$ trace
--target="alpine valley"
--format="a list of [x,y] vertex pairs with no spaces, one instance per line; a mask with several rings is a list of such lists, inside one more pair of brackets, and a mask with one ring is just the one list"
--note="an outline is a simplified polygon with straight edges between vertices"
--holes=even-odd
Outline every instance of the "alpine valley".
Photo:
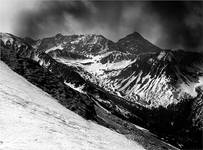
[[0,52],[1,60],[6,64],[14,71],[36,86],[49,94],[65,107],[73,111],[86,119],[97,123],[126,136],[127,138],[137,142],[142,145],[145,149],[202,149],[203,117],[203,53],[180,50],[168,50],[159,48],[148,41],[138,33],[135,32],[115,42],[111,41],[101,35],[66,35],[58,34],[54,36],[36,40],[29,38],[23,38],[7,33],[0,33]]

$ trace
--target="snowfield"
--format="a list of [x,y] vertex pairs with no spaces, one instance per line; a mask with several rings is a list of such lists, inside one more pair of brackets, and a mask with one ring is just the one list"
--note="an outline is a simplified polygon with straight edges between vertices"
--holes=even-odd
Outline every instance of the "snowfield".
[[6,65],[0,60],[0,150],[140,150],[144,149],[143,147],[134,141],[129,141],[126,137],[94,123],[86,120],[62,106],[54,99],[49,95],[30,83],[20,76],[15,73]]

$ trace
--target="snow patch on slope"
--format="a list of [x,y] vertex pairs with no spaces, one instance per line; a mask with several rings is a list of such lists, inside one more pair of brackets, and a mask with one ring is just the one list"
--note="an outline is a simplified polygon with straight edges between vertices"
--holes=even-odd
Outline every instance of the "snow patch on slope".
[[63,48],[61,44],[60,45],[53,47],[45,51],[45,53],[48,53],[57,49],[58,49],[62,50]]
[[157,59],[160,60],[164,57],[165,57],[166,53],[167,52],[163,51],[158,55]]
[[192,96],[193,98],[197,96],[197,93],[196,88],[199,87],[203,87],[203,76],[200,76],[198,82],[194,83],[190,83],[189,85],[183,83],[180,85],[180,89],[184,92]]
[[0,62],[0,129],[1,133],[0,140],[0,150],[18,150],[16,149],[24,150],[80,150],[84,149],[87,150],[121,150],[125,149],[132,150],[140,150],[144,148],[137,143],[127,139],[123,136],[106,128],[86,120],[62,106],[54,99],[49,95],[27,81],[26,80],[9,69],[4,63]]
[[111,71],[120,70],[128,66],[134,62],[135,61],[128,60],[124,60],[116,62],[108,62],[104,64],[103,64],[99,61],[103,58],[108,56],[111,52],[110,53],[106,53],[101,55],[93,56],[88,55],[89,59],[78,59],[72,60],[68,59],[58,58],[55,57],[54,59],[59,62],[65,64],[69,66],[73,66],[76,67],[78,66],[82,68],[87,72],[91,73],[92,75],[99,76],[102,78],[106,78],[107,77],[105,71]]
[[87,93],[83,91],[83,90],[85,86],[84,85],[76,87],[75,84],[69,83],[68,83],[65,81],[64,83],[71,88],[81,93],[85,94]]
[[6,42],[9,40],[11,43],[12,44],[14,40],[13,39],[9,34],[5,33],[0,33],[0,37],[1,39],[4,43],[6,46]]

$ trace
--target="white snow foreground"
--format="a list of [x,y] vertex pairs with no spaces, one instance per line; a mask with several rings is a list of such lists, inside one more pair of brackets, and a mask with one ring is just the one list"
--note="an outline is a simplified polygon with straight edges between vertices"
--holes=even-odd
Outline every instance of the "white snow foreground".
[[86,120],[62,106],[54,99],[49,95],[27,81],[22,77],[13,72],[13,71],[1,61],[0,62],[0,150],[83,150],[139,150],[144,149],[142,146],[135,142],[127,139],[123,136],[106,128]]

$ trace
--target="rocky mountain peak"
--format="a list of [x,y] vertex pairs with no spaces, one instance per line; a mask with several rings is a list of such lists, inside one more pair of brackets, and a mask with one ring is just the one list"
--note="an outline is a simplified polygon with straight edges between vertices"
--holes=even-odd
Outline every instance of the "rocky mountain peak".
[[124,51],[125,51],[129,53],[136,54],[152,52],[158,52],[162,50],[158,47],[154,45],[148,41],[138,33],[137,32],[133,32],[135,33],[130,34],[123,38],[118,41],[117,43],[123,52]]
[[138,32],[134,32],[132,33],[127,35],[125,38],[143,38]]

